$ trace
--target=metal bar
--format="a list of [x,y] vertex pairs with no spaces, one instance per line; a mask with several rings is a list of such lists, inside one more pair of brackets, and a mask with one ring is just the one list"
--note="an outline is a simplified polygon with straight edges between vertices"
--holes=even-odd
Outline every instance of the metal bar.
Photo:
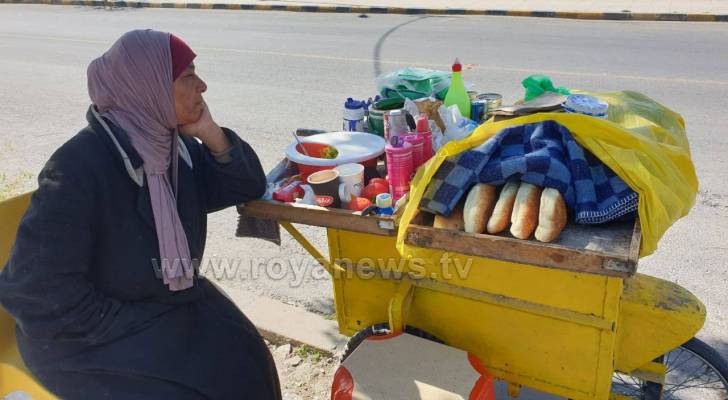
[[333,275],[337,272],[346,272],[343,268],[336,264],[331,262],[323,256],[321,252],[312,244],[290,223],[286,221],[279,221],[279,224],[298,242],[303,246],[305,250],[325,268],[329,274]]

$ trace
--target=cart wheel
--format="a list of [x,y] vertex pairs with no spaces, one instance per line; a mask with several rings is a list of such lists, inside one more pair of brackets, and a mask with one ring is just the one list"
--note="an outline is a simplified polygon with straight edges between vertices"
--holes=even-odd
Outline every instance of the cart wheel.
[[660,361],[666,365],[667,369],[664,385],[648,382],[617,372],[613,378],[612,387],[613,392],[643,400],[689,400],[693,399],[706,400],[728,400],[728,363],[710,346],[696,338],[692,338],[680,347],[662,356]]
[[[375,324],[359,331],[354,335],[348,341],[341,359],[342,362],[351,355],[352,352],[367,338],[373,336],[383,336],[391,333],[388,323],[378,323],[380,324]],[[415,327],[409,326],[405,326],[405,332],[412,335],[439,343],[444,345],[444,342],[435,336]]]

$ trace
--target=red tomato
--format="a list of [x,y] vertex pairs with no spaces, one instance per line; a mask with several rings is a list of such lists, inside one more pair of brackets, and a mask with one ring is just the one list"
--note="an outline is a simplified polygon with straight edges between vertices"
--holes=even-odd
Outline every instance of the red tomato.
[[366,198],[360,197],[353,197],[351,201],[349,203],[348,208],[353,211],[362,211],[372,205],[372,202]]
[[378,183],[379,183],[387,187],[389,187],[389,182],[384,178],[372,178],[369,182],[369,184]]
[[374,202],[377,195],[381,193],[388,193],[389,191],[388,185],[383,184],[378,182],[374,182],[366,186],[362,191],[361,196],[368,199],[373,202]]

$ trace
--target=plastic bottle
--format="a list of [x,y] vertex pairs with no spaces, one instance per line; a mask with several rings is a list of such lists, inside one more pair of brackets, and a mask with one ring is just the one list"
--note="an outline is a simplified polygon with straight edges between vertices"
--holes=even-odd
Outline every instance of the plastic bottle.
[[354,100],[352,98],[348,98],[344,105],[343,120],[343,131],[353,131],[366,132],[366,125],[364,122],[366,111],[366,102]]
[[463,117],[470,118],[471,106],[470,98],[464,85],[461,74],[462,66],[457,58],[456,58],[452,67],[452,77],[450,86],[444,100],[444,105],[448,107],[456,104],[460,112]]

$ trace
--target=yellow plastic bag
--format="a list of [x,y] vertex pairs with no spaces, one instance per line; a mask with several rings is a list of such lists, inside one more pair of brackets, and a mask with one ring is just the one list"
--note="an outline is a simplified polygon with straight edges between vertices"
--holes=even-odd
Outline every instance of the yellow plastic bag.
[[409,223],[416,214],[427,184],[445,159],[475,147],[505,128],[513,126],[551,120],[558,122],[567,128],[578,143],[590,151],[610,168],[634,190],[639,194],[639,214],[642,231],[640,258],[656,251],[658,241],[669,227],[678,219],[686,215],[694,203],[699,184],[691,158],[683,117],[645,96],[635,92],[625,91],[612,93],[589,93],[609,103],[609,120],[604,120],[578,114],[562,113],[543,113],[497,122],[485,123],[468,137],[460,141],[447,143],[424,167],[419,169],[411,184],[408,203],[400,220],[396,247],[403,257],[428,259],[438,251],[406,245],[404,241]]

